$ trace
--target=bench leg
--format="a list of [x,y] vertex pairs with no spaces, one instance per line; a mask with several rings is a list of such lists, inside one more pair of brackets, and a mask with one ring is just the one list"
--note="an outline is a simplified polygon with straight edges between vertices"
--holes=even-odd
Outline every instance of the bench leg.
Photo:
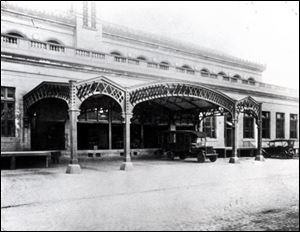
[[10,168],[11,169],[16,169],[16,157],[11,157]]

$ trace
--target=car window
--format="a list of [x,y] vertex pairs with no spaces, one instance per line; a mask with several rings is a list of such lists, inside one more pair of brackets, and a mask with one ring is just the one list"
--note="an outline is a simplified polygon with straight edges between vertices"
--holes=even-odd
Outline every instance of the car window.
[[202,145],[200,146],[205,146],[205,138],[197,138],[197,144]]

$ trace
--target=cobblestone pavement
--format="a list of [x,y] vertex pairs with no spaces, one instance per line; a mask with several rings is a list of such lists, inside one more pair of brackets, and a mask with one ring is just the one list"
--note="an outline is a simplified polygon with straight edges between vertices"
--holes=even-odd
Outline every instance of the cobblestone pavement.
[[299,230],[299,160],[281,160],[269,159],[265,162],[257,162],[252,159],[241,159],[240,164],[229,164],[227,159],[219,159],[214,163],[207,162],[202,164],[197,163],[192,160],[180,161],[134,160],[134,170],[127,172],[119,171],[120,160],[111,160],[81,163],[82,167],[82,175],[71,175],[63,174],[67,166],[63,165],[47,169],[13,170],[1,171],[1,230]]

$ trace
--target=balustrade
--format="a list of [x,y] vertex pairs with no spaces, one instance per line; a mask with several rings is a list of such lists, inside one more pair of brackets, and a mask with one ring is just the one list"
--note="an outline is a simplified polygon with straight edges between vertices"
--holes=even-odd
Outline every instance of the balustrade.
[[[48,51],[53,51],[59,53],[64,53],[68,56],[75,56],[90,57],[96,59],[106,60],[108,62],[114,61],[120,63],[127,63],[131,65],[138,65],[142,68],[149,68],[158,69],[163,71],[176,72],[182,74],[198,75],[202,77],[208,77],[213,78],[220,81],[230,81],[234,83],[251,86],[257,86],[261,88],[276,90],[285,91],[291,91],[286,88],[264,83],[258,82],[254,80],[238,79],[228,76],[220,76],[217,74],[180,67],[176,67],[165,64],[159,64],[154,62],[150,62],[139,60],[133,58],[129,58],[96,52],[79,49],[77,49],[70,47],[65,47],[58,44],[48,43],[40,41],[30,40],[9,35],[1,34],[1,40],[2,46],[1,50],[7,46],[7,48],[11,47],[16,49],[15,45],[24,49],[36,49]],[[37,50],[33,51],[36,52]]]

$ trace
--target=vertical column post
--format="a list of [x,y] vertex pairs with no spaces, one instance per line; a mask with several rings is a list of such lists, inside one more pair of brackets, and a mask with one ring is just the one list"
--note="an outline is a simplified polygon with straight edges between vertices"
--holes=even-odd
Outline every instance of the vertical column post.
[[110,105],[109,110],[108,120],[109,132],[109,150],[113,149],[112,148],[112,108]]
[[257,161],[265,161],[264,157],[262,153],[262,103],[259,103],[259,109],[258,116],[256,120],[257,120],[258,135],[257,148],[257,153],[255,159]]
[[130,107],[129,95],[130,94],[126,92],[125,97],[125,111],[123,112],[124,124],[125,122],[124,131],[124,155],[125,157],[123,162],[120,168],[120,170],[129,170],[133,169],[133,165],[131,161],[131,157],[130,140],[130,127],[132,115],[132,111]]
[[238,153],[237,149],[238,139],[238,117],[239,115],[237,111],[236,106],[233,114],[232,117],[232,155],[229,161],[229,163],[238,163]]
[[66,173],[71,174],[76,173],[80,173],[81,171],[80,165],[78,164],[77,147],[77,122],[78,118],[79,110],[76,105],[76,81],[71,80],[69,83],[70,87],[70,97],[69,106],[70,134],[70,164],[68,165]]

